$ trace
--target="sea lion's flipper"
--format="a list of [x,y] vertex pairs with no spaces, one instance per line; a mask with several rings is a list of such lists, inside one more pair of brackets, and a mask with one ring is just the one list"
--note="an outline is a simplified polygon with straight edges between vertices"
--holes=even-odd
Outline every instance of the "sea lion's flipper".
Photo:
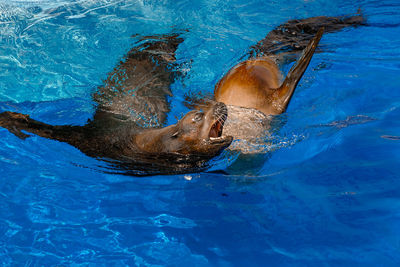
[[130,50],[126,56],[120,63],[108,76],[104,82],[104,86],[100,87],[94,95],[94,99],[98,104],[94,120],[128,120],[136,122],[139,125],[144,127],[159,126],[164,122],[168,109],[167,95],[171,96],[170,85],[180,74],[176,67],[175,52],[178,46],[183,40],[179,34],[169,34],[143,37],[137,42],[137,46]]
[[275,58],[280,63],[283,61],[294,61],[296,54],[304,50],[309,42],[317,33],[319,29],[323,27],[325,29],[325,33],[335,32],[347,27],[356,27],[362,25],[366,25],[366,20],[359,9],[357,14],[353,16],[348,16],[332,17],[322,16],[296,20],[291,20],[279,26],[273,30],[262,40],[255,45],[251,47],[249,54],[251,58],[267,56]]
[[31,119],[29,115],[13,112],[7,112],[9,111],[0,113],[0,126],[7,129],[21,139],[25,139],[30,136],[21,131],[29,132],[45,138],[71,143],[73,145],[80,142],[80,138],[78,138],[81,134],[80,129],[83,127],[75,126],[55,126]]
[[301,56],[298,60],[292,67],[286,77],[282,84],[275,93],[277,95],[273,98],[277,100],[273,103],[279,111],[283,112],[285,111],[288,105],[296,87],[301,78],[308,66],[310,61],[321,38],[324,32],[324,28],[320,28],[317,33],[315,37],[310,41],[308,45],[304,50]]

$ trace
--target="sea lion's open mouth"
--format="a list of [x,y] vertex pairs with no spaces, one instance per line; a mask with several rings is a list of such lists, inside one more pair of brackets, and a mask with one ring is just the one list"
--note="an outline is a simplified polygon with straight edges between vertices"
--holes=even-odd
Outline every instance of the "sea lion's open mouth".
[[222,136],[223,128],[225,121],[227,118],[227,110],[226,105],[222,103],[218,103],[214,110],[215,121],[212,125],[209,132],[209,140],[213,143],[218,143],[226,141]]
[[209,137],[210,139],[215,138],[221,137],[223,128],[223,122],[222,122],[219,120],[217,120],[212,126],[209,133]]

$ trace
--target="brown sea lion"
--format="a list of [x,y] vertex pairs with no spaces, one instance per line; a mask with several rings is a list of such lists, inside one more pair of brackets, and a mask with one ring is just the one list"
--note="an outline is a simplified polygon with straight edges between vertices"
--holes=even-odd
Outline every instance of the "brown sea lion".
[[282,75],[278,67],[271,59],[265,58],[255,59],[247,60],[236,65],[218,82],[214,92],[215,100],[230,105],[257,109],[267,115],[274,115],[282,113],[282,96],[284,87],[280,88],[281,79]]
[[176,33],[172,35],[152,36],[140,40],[140,45],[130,51],[126,57],[109,75],[103,86],[98,88],[94,96],[97,106],[93,119],[83,126],[60,125],[54,126],[32,119],[28,115],[12,112],[4,112],[0,114],[0,126],[6,128],[17,136],[23,139],[30,136],[22,131],[33,133],[43,137],[68,143],[76,147],[89,156],[100,158],[110,161],[122,168],[138,170],[132,174],[143,174],[188,172],[201,170],[205,166],[208,160],[216,156],[231,143],[233,137],[227,136],[221,137],[223,126],[227,116],[226,106],[222,103],[216,103],[200,110],[190,111],[174,125],[163,127],[168,107],[166,96],[170,94],[170,84],[181,74],[175,70],[175,59],[174,54],[177,47],[182,40]]
[[[306,69],[324,32],[333,32],[349,26],[364,25],[364,18],[360,15],[345,17],[317,17],[300,20],[289,21],[268,34],[266,38],[250,49],[250,59],[241,62],[228,71],[226,75],[215,85],[214,96],[216,101],[225,103],[228,107],[229,118],[224,127],[223,135],[233,136],[236,141],[229,148],[236,149],[249,153],[260,152],[265,148],[265,141],[269,134],[271,115],[277,115],[285,112],[292,97],[295,89]],[[303,49],[301,56],[290,70],[283,82],[279,65],[292,61],[297,53]]]

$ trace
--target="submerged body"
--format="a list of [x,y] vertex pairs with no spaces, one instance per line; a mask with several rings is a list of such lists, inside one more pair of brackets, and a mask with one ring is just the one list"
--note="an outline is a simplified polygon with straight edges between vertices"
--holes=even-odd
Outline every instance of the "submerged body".
[[247,108],[234,105],[227,105],[227,108],[229,116],[224,125],[222,136],[232,136],[233,140],[231,144],[228,148],[230,150],[238,150],[242,153],[264,153],[269,151],[266,142],[271,136],[272,125],[273,116],[268,116],[256,109],[252,108]]

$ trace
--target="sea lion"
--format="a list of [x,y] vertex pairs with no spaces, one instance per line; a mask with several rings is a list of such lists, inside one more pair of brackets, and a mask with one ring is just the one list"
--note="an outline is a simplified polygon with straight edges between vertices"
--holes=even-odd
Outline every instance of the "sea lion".
[[37,121],[24,114],[9,112],[0,113],[0,126],[6,128],[17,136],[23,139],[30,136],[21,131],[26,131],[43,137],[71,144],[87,155],[97,158],[104,159],[120,169],[124,169],[129,173],[136,175],[145,175],[175,173],[199,171],[205,168],[208,160],[217,155],[232,142],[232,137],[228,136],[221,137],[224,121],[227,117],[225,104],[218,103],[202,111],[192,111],[188,113],[176,124],[161,128],[142,128],[130,122],[120,123],[118,127],[106,128],[97,126],[92,122],[82,126],[59,125],[55,126]]
[[190,111],[174,125],[163,127],[168,107],[166,96],[170,94],[169,86],[180,73],[174,69],[175,59],[174,54],[177,47],[182,40],[177,33],[171,35],[151,36],[138,40],[141,44],[130,51],[124,60],[110,73],[103,86],[99,87],[94,96],[97,106],[93,119],[83,126],[60,125],[54,126],[33,119],[28,115],[12,112],[4,112],[0,114],[0,126],[6,128],[17,136],[24,139],[29,136],[25,131],[47,138],[68,143],[76,147],[89,156],[104,159],[126,169],[132,168],[137,171],[132,173],[142,175],[158,173],[172,173],[197,171],[206,166],[207,161],[217,155],[232,142],[232,137],[228,136],[221,137],[223,126],[227,116],[227,110],[224,103],[216,103],[200,110]]
[[141,128],[131,123],[119,124],[119,127],[105,128],[96,126],[93,121],[83,126],[60,125],[54,126],[33,119],[28,115],[12,112],[6,112],[0,113],[0,125],[22,139],[30,136],[21,131],[26,131],[37,135],[43,137],[68,143],[76,147],[89,156],[100,157],[106,157],[116,159],[124,159],[141,154],[159,154],[176,153],[184,155],[196,154],[204,156],[217,154],[231,143],[233,137],[221,137],[222,133],[223,125],[227,115],[226,106],[222,103],[217,103],[202,111],[189,111],[178,123],[162,128]]
[[[272,116],[281,114],[285,112],[292,97],[296,87],[308,66],[318,44],[324,32],[333,32],[349,26],[364,25],[364,18],[360,14],[355,16],[333,17],[317,17],[300,20],[293,20],[281,25],[267,35],[267,37],[251,48],[248,59],[239,63],[229,70],[216,85],[214,91],[214,100],[227,104],[229,117],[224,128],[223,135],[234,136],[235,142],[228,148],[238,149],[246,153],[262,152],[265,148],[265,144],[270,132]],[[283,82],[279,65],[290,62],[294,59],[294,55],[303,49],[301,56],[290,70]]]

